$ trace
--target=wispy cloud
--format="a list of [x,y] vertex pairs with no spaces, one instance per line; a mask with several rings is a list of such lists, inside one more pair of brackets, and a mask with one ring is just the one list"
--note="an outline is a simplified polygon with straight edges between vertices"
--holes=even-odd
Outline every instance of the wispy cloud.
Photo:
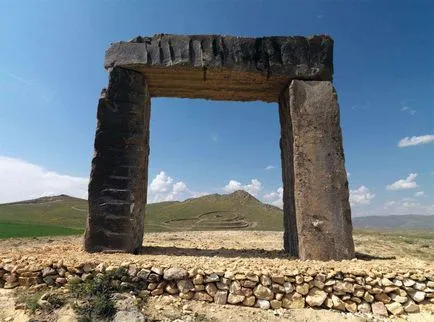
[[274,165],[269,165],[265,167],[265,170],[272,170],[276,168]]
[[409,114],[412,116],[416,114],[416,110],[413,109],[407,105],[404,105],[401,109],[401,111]]
[[421,214],[426,215],[434,215],[434,204],[426,204],[414,201],[406,200],[409,198],[405,198],[397,201],[390,201],[385,203],[382,209],[375,209],[371,212],[374,214],[381,215],[389,215],[393,214],[398,215]]
[[397,146],[401,148],[406,147],[420,145],[429,143],[434,142],[434,136],[433,134],[429,134],[427,135],[418,136],[406,137],[404,138],[399,141]]
[[216,133],[212,133],[211,138],[214,142],[218,142],[219,138],[217,134]]
[[29,85],[33,85],[33,83],[27,80],[26,79],[15,74],[10,72],[5,73],[12,78],[22,83]]
[[386,186],[387,191],[388,190],[394,190],[413,189],[419,187],[419,186],[416,182],[417,173],[411,173],[404,179],[400,179],[395,182],[391,184]]
[[419,191],[414,194],[415,197],[419,197],[424,196],[424,191]]
[[19,89],[23,91],[25,90],[30,91],[29,95],[33,97],[39,98],[41,100],[45,103],[49,103],[54,99],[55,95],[55,91],[47,89],[42,86],[41,85],[29,80],[25,77],[16,74],[16,73],[3,71],[3,73],[11,78],[18,83],[23,84],[25,84]]
[[366,103],[356,104],[351,107],[354,110],[365,110],[371,107],[371,102],[369,101],[364,102]]

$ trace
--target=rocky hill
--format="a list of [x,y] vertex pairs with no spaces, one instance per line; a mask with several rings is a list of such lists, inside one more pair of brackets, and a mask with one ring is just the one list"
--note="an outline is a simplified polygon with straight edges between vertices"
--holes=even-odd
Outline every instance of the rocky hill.
[[[176,231],[201,230],[249,230],[278,231],[282,230],[282,209],[263,203],[245,191],[237,191],[230,194],[214,194],[188,199],[182,202],[177,201],[148,204],[145,220],[145,232]],[[87,211],[87,200],[72,197],[65,195],[60,195],[0,205],[0,237],[80,234],[84,230]],[[353,218],[354,228],[371,229],[394,230],[410,229],[415,230],[434,230],[434,216],[408,215],[382,216],[358,217]]]

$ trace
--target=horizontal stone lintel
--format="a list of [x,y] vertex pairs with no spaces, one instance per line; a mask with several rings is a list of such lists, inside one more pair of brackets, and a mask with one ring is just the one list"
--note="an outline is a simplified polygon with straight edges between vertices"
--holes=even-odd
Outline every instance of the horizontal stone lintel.
[[329,36],[323,35],[307,37],[268,37],[252,38],[212,35],[175,35],[159,34],[152,37],[137,37],[128,42],[113,43],[106,52],[105,61],[105,68],[109,70],[114,67],[119,67],[135,70],[145,74],[151,97],[204,98],[218,100],[225,100],[277,102],[280,92],[287,87],[292,79],[332,81],[333,75],[333,41]]

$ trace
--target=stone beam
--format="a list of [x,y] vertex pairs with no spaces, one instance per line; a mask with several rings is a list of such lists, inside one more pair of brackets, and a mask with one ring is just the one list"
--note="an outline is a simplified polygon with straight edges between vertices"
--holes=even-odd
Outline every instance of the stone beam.
[[85,250],[92,252],[108,251],[137,252],[141,249],[144,231],[144,217],[147,195],[147,185],[149,141],[150,99],[145,78],[141,73],[121,68],[114,68],[110,73],[108,90],[103,92],[99,102],[97,116],[97,124],[90,182],[89,187],[89,211],[85,236]]
[[325,81],[305,81],[293,80],[289,88],[289,103],[293,135],[294,184],[299,250],[300,259],[333,260],[354,258],[354,245],[352,237],[352,227],[347,176],[344,163],[344,156],[340,124],[339,107],[337,101],[337,97],[331,82]]
[[145,74],[151,97],[201,98],[219,100],[253,101],[278,102],[281,91],[287,88],[292,79],[332,81],[333,71],[333,40],[326,35],[307,37],[271,37],[251,38],[211,35],[192,35],[188,36],[159,34],[152,37],[138,37],[128,42],[113,43],[107,51],[105,58],[105,67],[109,69],[119,67],[135,70]]

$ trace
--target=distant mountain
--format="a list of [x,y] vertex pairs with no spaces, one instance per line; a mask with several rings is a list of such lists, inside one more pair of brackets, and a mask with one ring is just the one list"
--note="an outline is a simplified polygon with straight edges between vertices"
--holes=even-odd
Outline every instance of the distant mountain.
[[[247,192],[239,190],[229,194],[214,194],[188,199],[182,202],[176,201],[148,204],[145,219],[145,232],[193,230],[283,230],[282,209],[263,203]],[[72,197],[65,195],[60,195],[0,205],[0,226],[12,225],[46,225],[66,228],[81,232],[83,231],[88,210],[87,200]],[[429,229],[434,230],[434,216],[408,215],[398,216],[379,216],[357,217],[353,218],[353,224],[355,228],[364,229]]]
[[387,216],[373,216],[357,217],[353,218],[353,223],[354,227],[358,228],[381,229],[427,229],[434,230],[434,216],[414,215],[391,215]]
[[145,219],[145,227],[158,231],[171,230],[227,230],[231,229],[268,230],[281,230],[283,225],[282,210],[276,207],[269,205],[263,203],[245,191],[240,190],[229,194],[212,194],[196,198],[188,199],[182,202],[160,203],[148,204]]

